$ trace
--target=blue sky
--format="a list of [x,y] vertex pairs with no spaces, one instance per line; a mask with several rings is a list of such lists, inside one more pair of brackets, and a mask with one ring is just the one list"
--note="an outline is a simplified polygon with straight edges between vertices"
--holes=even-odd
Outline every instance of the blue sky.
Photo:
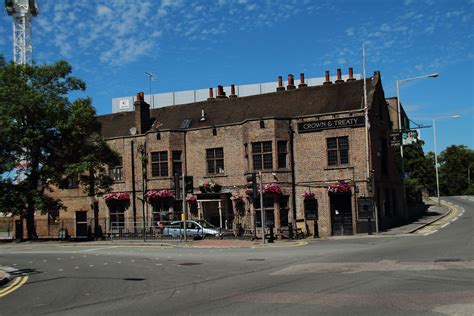
[[[50,63],[64,58],[73,65],[75,75],[86,81],[88,88],[85,95],[91,96],[99,114],[111,113],[111,98],[132,95],[139,91],[149,92],[145,71],[157,73],[157,79],[153,84],[153,93],[205,88],[219,85],[242,84],[275,81],[278,75],[306,73],[306,77],[322,77],[325,70],[330,70],[332,75],[340,67],[345,75],[349,66],[357,73],[362,73],[361,43],[366,44],[367,68],[369,76],[375,70],[381,71],[386,97],[396,96],[396,80],[436,72],[440,74],[439,78],[418,80],[402,85],[401,100],[413,122],[431,126],[430,117],[457,114],[463,115],[458,119],[445,119],[437,121],[438,151],[451,144],[463,144],[474,149],[474,0],[341,1],[291,0],[209,0],[197,1],[175,0],[73,0],[38,0],[41,14],[33,21],[33,56],[37,63]],[[4,10],[0,18],[0,54],[12,59],[12,32],[11,19]],[[422,138],[426,141],[425,151],[433,150],[433,132],[431,128],[422,129]]]

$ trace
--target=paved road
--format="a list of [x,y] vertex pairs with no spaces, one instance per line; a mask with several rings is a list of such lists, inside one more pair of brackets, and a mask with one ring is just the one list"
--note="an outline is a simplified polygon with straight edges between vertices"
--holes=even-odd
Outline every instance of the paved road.
[[309,315],[319,314],[342,315],[472,315],[474,308],[474,255],[473,230],[474,198],[443,198],[458,206],[456,211],[439,222],[409,236],[355,237],[312,242],[305,246],[277,248],[233,249],[210,249],[155,247],[77,246],[44,244],[0,245],[0,266],[7,266],[19,270],[15,289],[5,294],[5,287],[0,289],[0,315],[37,315],[42,314],[65,315],[129,315],[133,314],[228,315]]

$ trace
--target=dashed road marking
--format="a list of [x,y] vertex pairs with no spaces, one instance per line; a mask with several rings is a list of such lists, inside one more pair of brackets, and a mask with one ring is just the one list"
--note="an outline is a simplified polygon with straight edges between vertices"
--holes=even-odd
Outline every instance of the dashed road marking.
[[450,224],[449,222],[441,226],[441,228],[444,228]]
[[94,267],[94,265],[92,264],[90,264],[89,267]]
[[437,230],[424,234],[424,236],[428,236],[437,232]]

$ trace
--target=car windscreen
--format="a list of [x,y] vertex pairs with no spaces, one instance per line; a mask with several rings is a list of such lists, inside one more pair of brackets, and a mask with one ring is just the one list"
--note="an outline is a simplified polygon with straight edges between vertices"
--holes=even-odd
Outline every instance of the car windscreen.
[[204,220],[198,220],[200,221],[196,221],[204,228],[217,228],[217,227],[211,224]]

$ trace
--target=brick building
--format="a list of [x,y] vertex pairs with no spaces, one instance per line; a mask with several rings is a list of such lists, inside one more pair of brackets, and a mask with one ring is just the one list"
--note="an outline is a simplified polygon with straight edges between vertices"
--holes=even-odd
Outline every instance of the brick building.
[[[233,90],[227,97],[220,85],[214,98],[214,90],[210,88],[208,101],[152,109],[144,100],[142,92],[137,95],[133,111],[99,116],[103,134],[110,146],[121,155],[121,164],[108,168],[115,181],[112,192],[124,194],[125,203],[106,203],[103,197],[97,198],[101,229],[108,232],[116,228],[127,230],[144,224],[151,230],[161,221],[179,219],[182,211],[182,196],[168,197],[173,189],[173,175],[177,173],[192,176],[194,181],[193,197],[188,193],[189,205],[188,218],[202,218],[217,226],[235,229],[240,227],[250,233],[261,228],[260,213],[262,208],[259,202],[251,203],[246,195],[246,175],[261,171],[263,176],[265,224],[273,227],[277,234],[286,232],[290,224],[312,235],[316,228],[320,237],[367,232],[367,220],[358,217],[359,201],[374,195],[380,229],[407,218],[401,183],[395,160],[395,155],[387,140],[393,124],[385,97],[379,71],[366,80],[369,128],[365,124],[364,80],[355,80],[349,68],[349,78],[344,82],[338,69],[336,81],[331,82],[328,71],[324,85],[309,87],[302,83],[295,87],[293,76],[289,75],[286,88],[280,76],[277,92],[237,98]],[[47,226],[37,222],[39,236],[56,236],[59,228],[66,227],[72,236],[79,236],[92,223],[93,213],[88,206],[93,202],[73,182],[70,189],[52,192],[69,208],[49,218]],[[144,199],[143,192],[154,192],[155,200]]]

